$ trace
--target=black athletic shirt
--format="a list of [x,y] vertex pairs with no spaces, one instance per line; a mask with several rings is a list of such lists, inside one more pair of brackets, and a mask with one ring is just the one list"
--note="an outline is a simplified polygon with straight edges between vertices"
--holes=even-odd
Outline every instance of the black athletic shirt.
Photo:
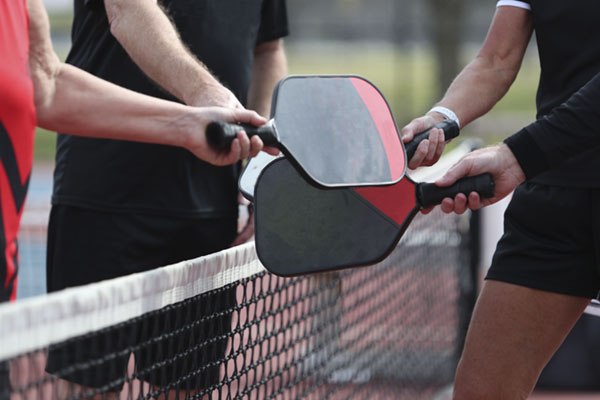
[[[536,101],[538,119],[550,114],[554,109],[562,104],[600,72],[600,32],[598,25],[600,14],[600,2],[587,0],[502,0],[497,2],[497,6],[516,6],[531,10],[541,65],[541,72]],[[600,147],[596,148],[592,146],[586,151],[551,170],[535,177],[534,181],[551,185],[579,187],[600,187]],[[547,137],[549,141],[554,139],[549,130]],[[540,124],[538,129],[542,129],[549,125]]]
[[595,77],[578,91],[566,102],[556,108],[550,113],[505,140],[516,157],[526,176],[529,179],[544,171],[560,165],[566,160],[588,149],[600,146],[600,133],[597,129],[600,124],[600,108],[597,103],[600,98],[600,72]]
[[[184,217],[229,217],[237,215],[237,181],[240,166],[215,167],[200,160],[187,150],[177,147],[112,140],[84,138],[67,135],[58,135],[52,204],[71,205],[113,211],[132,211]],[[163,6],[174,22],[182,39],[196,56],[245,104],[250,83],[254,49],[257,44],[284,37],[288,31],[285,0],[160,0]],[[109,81],[141,93],[173,100],[177,100],[150,81],[133,62],[110,32],[103,0],[75,0],[74,17],[72,29],[72,46],[67,62]]]

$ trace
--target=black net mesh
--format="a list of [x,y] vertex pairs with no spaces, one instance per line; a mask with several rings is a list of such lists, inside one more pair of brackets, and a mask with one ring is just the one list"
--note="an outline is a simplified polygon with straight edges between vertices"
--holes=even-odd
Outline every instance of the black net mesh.
[[[109,327],[12,356],[0,364],[0,369],[10,369],[10,383],[0,380],[0,399],[169,398],[240,399],[430,399],[452,381],[464,336],[465,324],[471,311],[474,289],[473,268],[473,216],[443,215],[437,211],[426,216],[418,215],[395,251],[383,262],[374,266],[292,278],[282,278],[263,272],[241,280],[237,280]],[[48,312],[41,303],[39,312]]]

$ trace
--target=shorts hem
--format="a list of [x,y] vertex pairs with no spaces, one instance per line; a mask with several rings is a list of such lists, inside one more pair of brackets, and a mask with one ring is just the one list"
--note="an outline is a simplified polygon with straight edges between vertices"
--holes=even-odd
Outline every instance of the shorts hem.
[[485,280],[490,280],[499,281],[516,285],[549,292],[583,298],[592,299],[597,298],[598,290],[593,288],[587,289],[566,288],[563,284],[558,284],[554,282],[547,282],[533,281],[530,279],[523,277],[514,276],[514,275],[507,276],[503,274],[493,273],[489,273],[485,276]]

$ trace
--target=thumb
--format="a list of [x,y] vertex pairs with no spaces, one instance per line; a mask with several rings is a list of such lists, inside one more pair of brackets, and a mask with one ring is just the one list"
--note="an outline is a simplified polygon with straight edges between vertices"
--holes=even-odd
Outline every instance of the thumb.
[[457,163],[452,166],[444,175],[436,180],[435,185],[443,187],[450,186],[455,183],[459,179],[464,177],[469,176],[470,164],[468,160],[462,159]]
[[409,142],[413,139],[415,134],[424,130],[425,130],[425,122],[423,117],[419,117],[411,121],[411,122],[401,129],[401,137],[403,142],[405,143]]

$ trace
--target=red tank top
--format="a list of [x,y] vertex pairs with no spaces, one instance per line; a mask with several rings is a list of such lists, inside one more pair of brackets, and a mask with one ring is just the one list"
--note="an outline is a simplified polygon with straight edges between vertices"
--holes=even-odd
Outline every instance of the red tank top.
[[28,71],[28,53],[29,49],[27,0],[0,0],[0,171],[0,199],[1,203],[0,230],[0,301],[15,300],[18,266],[17,235],[33,162],[34,129],[36,124],[32,82]]

